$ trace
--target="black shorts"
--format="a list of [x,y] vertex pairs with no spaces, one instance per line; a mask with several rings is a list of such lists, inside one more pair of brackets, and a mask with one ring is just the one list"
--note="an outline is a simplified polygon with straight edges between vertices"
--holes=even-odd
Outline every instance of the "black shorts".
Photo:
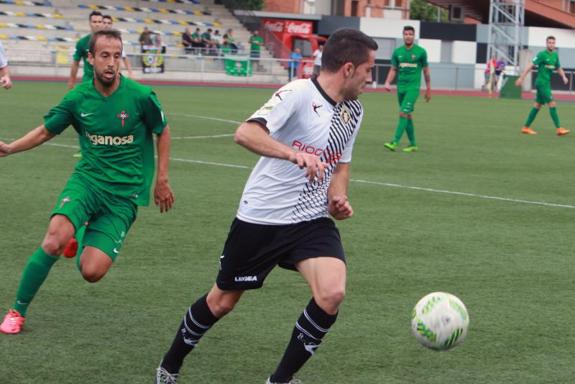
[[325,256],[337,258],[345,262],[345,257],[339,232],[332,220],[328,218],[321,218],[314,220],[295,224],[281,225],[265,225],[248,223],[235,218],[231,226],[220,261],[220,269],[216,281],[218,287],[223,290],[243,290],[260,288],[267,276],[276,265],[288,269],[296,270],[296,263],[306,259]]

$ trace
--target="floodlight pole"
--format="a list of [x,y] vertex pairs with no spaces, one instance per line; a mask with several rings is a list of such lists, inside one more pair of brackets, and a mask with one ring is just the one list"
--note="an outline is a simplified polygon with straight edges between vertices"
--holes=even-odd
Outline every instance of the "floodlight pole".
[[494,56],[504,60],[510,66],[514,67],[515,74],[519,74],[519,51],[521,47],[521,32],[524,25],[525,15],[525,9],[524,0],[490,0],[490,5],[488,31],[488,40],[487,59],[488,61]]

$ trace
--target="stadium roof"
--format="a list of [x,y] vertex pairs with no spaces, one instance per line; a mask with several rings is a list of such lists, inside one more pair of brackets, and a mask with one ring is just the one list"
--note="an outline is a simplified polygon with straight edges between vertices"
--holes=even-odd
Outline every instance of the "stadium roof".
[[[575,28],[575,15],[561,10],[547,4],[542,0],[525,0],[525,24],[529,26],[554,27],[565,28]],[[447,9],[449,5],[458,6],[462,8],[466,17],[470,17],[483,23],[487,24],[489,20],[489,14],[490,0],[426,0],[430,3]]]

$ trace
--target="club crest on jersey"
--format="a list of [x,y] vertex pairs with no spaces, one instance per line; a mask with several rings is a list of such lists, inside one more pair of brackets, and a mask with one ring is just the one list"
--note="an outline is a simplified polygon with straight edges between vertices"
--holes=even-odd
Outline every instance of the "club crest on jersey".
[[124,128],[125,122],[126,119],[129,118],[129,114],[127,112],[123,111],[116,116],[116,117],[120,119],[121,119],[122,123],[122,128]]
[[416,57],[415,54],[412,54],[411,56],[412,60],[415,60]]
[[342,121],[346,124],[350,122],[351,120],[351,114],[348,108],[344,106],[343,106],[341,111],[340,112],[340,117]]

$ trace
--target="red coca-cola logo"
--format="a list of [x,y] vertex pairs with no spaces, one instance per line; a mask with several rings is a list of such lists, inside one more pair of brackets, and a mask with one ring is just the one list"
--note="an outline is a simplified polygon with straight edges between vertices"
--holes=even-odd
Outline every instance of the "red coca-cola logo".
[[301,34],[311,34],[312,32],[312,24],[308,22],[301,22],[290,21],[286,22],[286,30],[288,33]]

